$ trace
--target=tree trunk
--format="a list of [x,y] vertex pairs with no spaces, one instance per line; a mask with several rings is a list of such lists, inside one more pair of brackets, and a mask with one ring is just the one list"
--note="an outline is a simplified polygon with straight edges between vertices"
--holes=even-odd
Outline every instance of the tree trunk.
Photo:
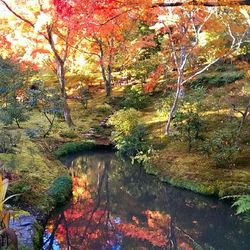
[[174,53],[174,57],[176,66],[178,69],[178,76],[176,90],[174,101],[172,106],[169,112],[168,118],[165,129],[165,134],[166,136],[169,135],[170,131],[170,127],[173,116],[176,109],[179,98],[184,95],[183,82],[183,77],[184,69],[186,61],[186,50],[184,46],[181,46],[181,48],[180,61],[178,65],[178,61],[176,53],[174,46],[173,45]]
[[108,97],[111,96],[111,69],[110,72],[108,68],[108,78],[106,75],[105,68],[102,62],[101,64],[101,71],[102,75],[105,85],[106,96]]
[[70,110],[67,101],[67,95],[65,89],[65,78],[64,63],[62,62],[57,61],[57,75],[61,90],[61,95],[64,101],[63,107],[64,111],[64,118],[68,126],[70,127],[74,126],[74,124],[72,120]]
[[177,107],[177,105],[180,95],[181,91],[181,87],[182,77],[180,76],[178,76],[177,86],[175,96],[174,101],[168,115],[168,117],[165,129],[165,135],[169,135],[170,131],[170,127],[173,116],[175,111]]
[[112,66],[108,65],[108,75],[107,80],[105,86],[106,90],[106,94],[107,98],[109,96],[111,96],[111,67]]

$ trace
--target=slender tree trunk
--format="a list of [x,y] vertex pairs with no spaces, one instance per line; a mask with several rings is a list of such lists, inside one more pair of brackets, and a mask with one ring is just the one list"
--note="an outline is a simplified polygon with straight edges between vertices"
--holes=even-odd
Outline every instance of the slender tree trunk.
[[65,51],[65,54],[63,58],[61,57],[60,56],[57,51],[55,45],[52,32],[52,28],[51,26],[47,26],[47,31],[48,37],[47,39],[54,54],[54,56],[56,64],[56,72],[60,87],[61,91],[61,95],[64,100],[64,106],[63,104],[64,113],[64,117],[67,124],[70,127],[74,126],[71,116],[69,107],[67,101],[67,95],[65,89],[65,81],[66,83],[65,76],[65,72],[64,65],[67,57],[67,53]]
[[172,119],[174,115],[175,109],[176,111],[177,106],[181,91],[181,87],[182,77],[180,76],[178,76],[177,86],[175,96],[174,101],[168,115],[168,117],[165,128],[165,135],[169,135],[170,131],[170,127]]
[[181,52],[179,62],[180,60],[179,64],[178,61],[175,47],[173,44],[174,57],[176,68],[177,66],[178,76],[176,90],[174,101],[172,106],[169,112],[168,118],[166,124],[165,130],[165,134],[166,136],[169,135],[170,131],[170,127],[173,116],[175,111],[177,107],[178,102],[180,97],[183,96],[184,92],[183,87],[183,80],[184,76],[183,76],[185,64],[186,62],[186,49],[183,45],[181,48]]
[[64,115],[65,120],[68,126],[70,127],[74,126],[74,124],[71,117],[70,109],[67,102],[67,95],[65,89],[65,78],[64,63],[62,62],[57,61],[57,77],[60,85],[61,91],[61,95],[64,101],[63,105]]
[[112,70],[111,69],[111,65],[108,65],[108,70],[107,68],[108,73],[107,71],[108,75],[106,83],[106,87],[105,85],[106,89],[106,94],[107,96],[111,96],[111,74]]

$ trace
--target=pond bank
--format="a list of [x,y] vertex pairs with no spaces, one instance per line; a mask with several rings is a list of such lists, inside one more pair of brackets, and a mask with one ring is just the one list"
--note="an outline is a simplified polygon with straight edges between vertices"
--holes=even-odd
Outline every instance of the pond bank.
[[[248,158],[244,157],[239,158],[234,166],[214,167],[210,159],[209,159],[203,155],[196,153],[187,153],[185,147],[180,143],[176,144],[170,144],[167,148],[157,151],[152,160],[149,167],[146,167],[146,171],[150,174],[156,175],[161,181],[166,182],[177,187],[184,188],[200,194],[216,196],[220,198],[229,195],[237,195],[250,193],[250,175]],[[250,152],[249,150],[245,152],[247,156]]]

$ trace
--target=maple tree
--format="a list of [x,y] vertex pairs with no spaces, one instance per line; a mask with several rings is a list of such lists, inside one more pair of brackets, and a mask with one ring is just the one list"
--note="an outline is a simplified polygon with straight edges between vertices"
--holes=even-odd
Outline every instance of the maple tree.
[[[177,108],[178,100],[185,95],[185,85],[190,81],[220,60],[230,55],[239,49],[244,40],[247,36],[249,29],[246,18],[238,11],[234,9],[214,9],[203,7],[195,7],[186,6],[182,7],[176,7],[172,9],[168,8],[159,8],[158,22],[151,28],[158,32],[163,33],[165,38],[162,44],[162,53],[165,57],[170,55],[168,62],[172,63],[172,71],[176,72],[175,76],[177,80],[173,87],[175,91],[174,101],[169,112],[168,119],[166,123],[165,134],[169,135],[171,121]],[[238,20],[242,20],[241,27],[235,23],[235,14]],[[147,90],[153,90],[152,84],[156,82],[152,82],[147,86]]]

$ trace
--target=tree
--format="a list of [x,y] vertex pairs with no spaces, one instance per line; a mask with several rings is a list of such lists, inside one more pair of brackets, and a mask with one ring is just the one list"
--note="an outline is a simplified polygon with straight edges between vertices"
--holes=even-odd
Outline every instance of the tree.
[[0,58],[0,96],[2,99],[2,105],[0,109],[0,121],[6,125],[10,125],[14,123],[20,128],[20,122],[23,122],[29,119],[29,117],[27,113],[27,109],[24,103],[20,102],[18,99],[18,92],[22,89],[24,82],[24,76],[25,72],[21,70],[20,64],[12,60]]
[[63,100],[54,88],[46,89],[41,87],[37,90],[30,90],[29,93],[29,102],[31,107],[35,107],[37,106],[39,110],[44,116],[48,122],[49,126],[47,130],[44,134],[44,139],[50,133],[54,125],[55,119],[57,117],[61,115],[62,115]]
[[[38,53],[52,53],[56,67],[56,72],[61,92],[61,96],[64,100],[64,104],[63,107],[65,120],[69,126],[73,125],[69,107],[67,101],[67,94],[65,88],[66,83],[65,76],[65,65],[70,52],[70,45],[75,42],[73,39],[78,31],[77,29],[73,30],[72,27],[58,18],[55,11],[55,7],[49,0],[41,1],[37,1],[34,5],[34,1],[25,1],[26,4],[15,1],[9,2],[2,0],[0,2],[16,17],[15,24],[15,30],[20,24],[21,32],[27,36],[29,40],[35,42],[38,46],[35,48],[30,47],[31,53],[34,57]],[[64,11],[70,12],[70,6],[66,3],[64,3]],[[45,40],[49,46],[48,49],[43,49]],[[15,7],[18,6],[19,10]],[[13,22],[11,26],[13,28]]]
[[[163,8],[158,16],[158,22],[152,28],[165,35],[165,39],[163,45],[163,54],[167,55],[171,54],[173,66],[173,70],[177,79],[174,86],[175,90],[175,97],[166,122],[165,134],[168,135],[170,131],[170,125],[179,101],[185,94],[185,84],[208,69],[212,65],[219,61],[219,60],[228,56],[238,49],[239,49],[249,30],[246,20],[241,14],[233,9],[215,9],[200,7],[177,7],[175,8]],[[240,27],[235,21],[235,16],[237,16],[237,20],[242,20],[242,24]]]

